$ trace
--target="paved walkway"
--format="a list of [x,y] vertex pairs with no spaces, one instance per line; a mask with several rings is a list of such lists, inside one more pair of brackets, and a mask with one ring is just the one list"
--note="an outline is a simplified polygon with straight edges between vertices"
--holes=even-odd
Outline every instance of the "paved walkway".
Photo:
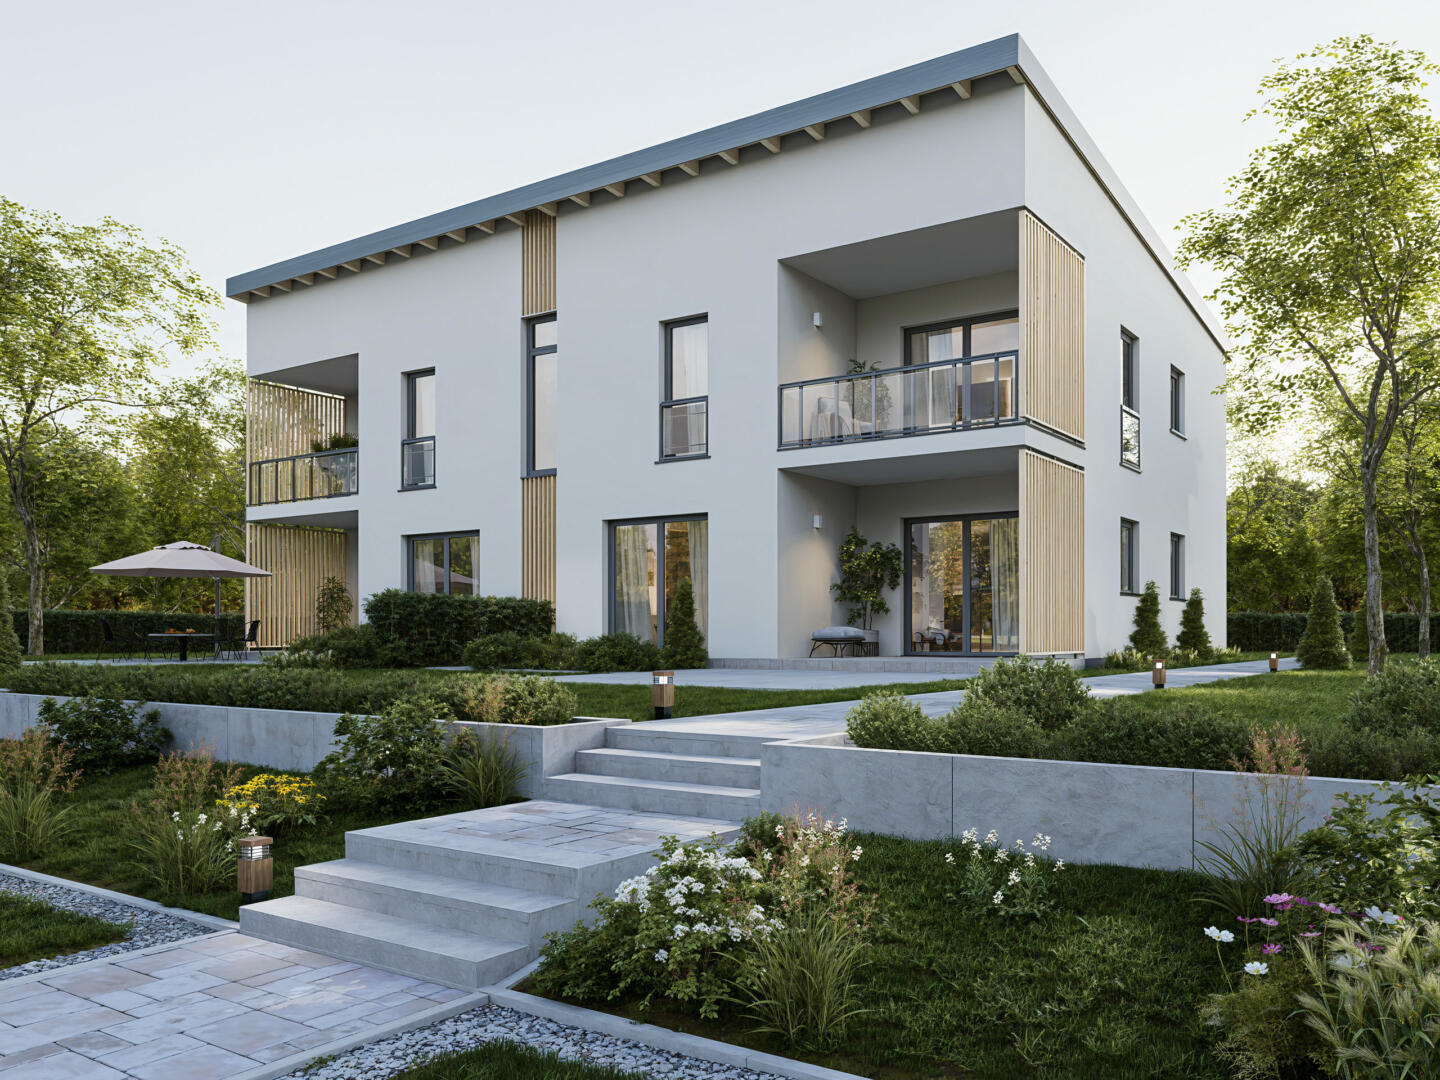
[[44,1077],[48,1080],[221,1080],[238,1077],[277,1061],[415,1015],[468,995],[463,992],[227,931],[150,951],[15,980],[0,986],[0,1078]]

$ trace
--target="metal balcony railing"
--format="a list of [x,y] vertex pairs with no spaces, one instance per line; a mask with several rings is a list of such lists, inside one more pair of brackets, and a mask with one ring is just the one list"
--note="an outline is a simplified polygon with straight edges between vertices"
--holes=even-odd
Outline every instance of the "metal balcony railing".
[[351,495],[358,491],[358,448],[351,447],[253,462],[249,465],[249,505],[261,505]]
[[1017,421],[1018,351],[1012,351],[784,384],[779,387],[779,448],[783,449],[936,433]]

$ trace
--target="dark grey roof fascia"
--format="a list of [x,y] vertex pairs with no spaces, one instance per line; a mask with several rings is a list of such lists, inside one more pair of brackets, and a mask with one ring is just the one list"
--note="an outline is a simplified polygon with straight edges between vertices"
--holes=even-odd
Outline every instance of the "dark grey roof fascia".
[[1024,49],[1019,34],[1014,34],[589,166],[231,277],[226,281],[226,294],[234,298],[255,289],[375,254],[590,191],[746,145],[968,79],[978,78],[1017,65]]

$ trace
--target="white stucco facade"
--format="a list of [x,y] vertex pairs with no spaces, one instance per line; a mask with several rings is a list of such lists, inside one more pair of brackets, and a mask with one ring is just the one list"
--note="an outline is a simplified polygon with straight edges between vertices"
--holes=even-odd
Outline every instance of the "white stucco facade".
[[[1119,519],[1138,522],[1138,582],[1160,582],[1166,631],[1176,633],[1181,603],[1169,599],[1171,533],[1184,536],[1184,585],[1204,590],[1212,638],[1224,643],[1224,459],[1223,354],[1207,318],[1061,125],[1034,85],[1002,71],[954,93],[930,93],[821,130],[785,132],[775,146],[746,145],[734,164],[716,155],[645,181],[555,205],[555,290],[559,340],[554,594],[558,629],[586,637],[612,629],[614,522],[700,516],[708,520],[708,645],[712,658],[804,657],[812,630],[845,620],[830,594],[840,540],[853,525],[870,540],[905,545],[908,519],[1016,513],[1018,459],[1024,447],[1084,469],[1084,517],[1073,526],[1084,551],[1085,657],[1123,646],[1136,600],[1119,589]],[[407,585],[408,536],[479,532],[479,591],[513,595],[522,591],[521,477],[526,473],[526,409],[521,230],[500,219],[489,233],[292,288],[248,295],[248,373],[253,377],[348,395],[360,444],[361,478],[355,495],[251,507],[251,520],[348,529],[356,596]],[[779,449],[777,389],[783,383],[905,365],[905,329],[1018,310],[1018,215],[1027,210],[1084,258],[1084,440],[1026,423]],[[706,457],[660,460],[659,404],[664,395],[665,324],[698,315],[708,318],[708,445]],[[406,417],[404,373],[434,368],[437,381],[435,486],[401,491],[400,448]],[[1140,470],[1120,465],[1121,327],[1139,340]],[[881,655],[902,655],[914,647],[904,582],[877,623]],[[1185,373],[1184,436],[1169,430],[1170,368]]]

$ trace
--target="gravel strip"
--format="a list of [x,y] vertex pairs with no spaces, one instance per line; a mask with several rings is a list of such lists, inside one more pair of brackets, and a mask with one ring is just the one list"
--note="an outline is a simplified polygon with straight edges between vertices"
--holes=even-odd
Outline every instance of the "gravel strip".
[[112,900],[79,890],[0,873],[0,891],[39,899],[57,908],[121,924],[133,924],[131,931],[122,941],[67,955],[36,960],[25,964],[0,970],[0,980],[12,978],[181,940],[214,932],[211,928],[189,920]]
[[654,1049],[637,1043],[576,1028],[493,1005],[487,1005],[444,1020],[365,1045],[318,1065],[312,1065],[289,1074],[307,1080],[383,1080],[436,1055],[472,1049],[485,1043],[507,1039],[536,1050],[554,1052],[565,1058],[632,1071],[646,1076],[696,1080],[784,1080],[777,1076]]

